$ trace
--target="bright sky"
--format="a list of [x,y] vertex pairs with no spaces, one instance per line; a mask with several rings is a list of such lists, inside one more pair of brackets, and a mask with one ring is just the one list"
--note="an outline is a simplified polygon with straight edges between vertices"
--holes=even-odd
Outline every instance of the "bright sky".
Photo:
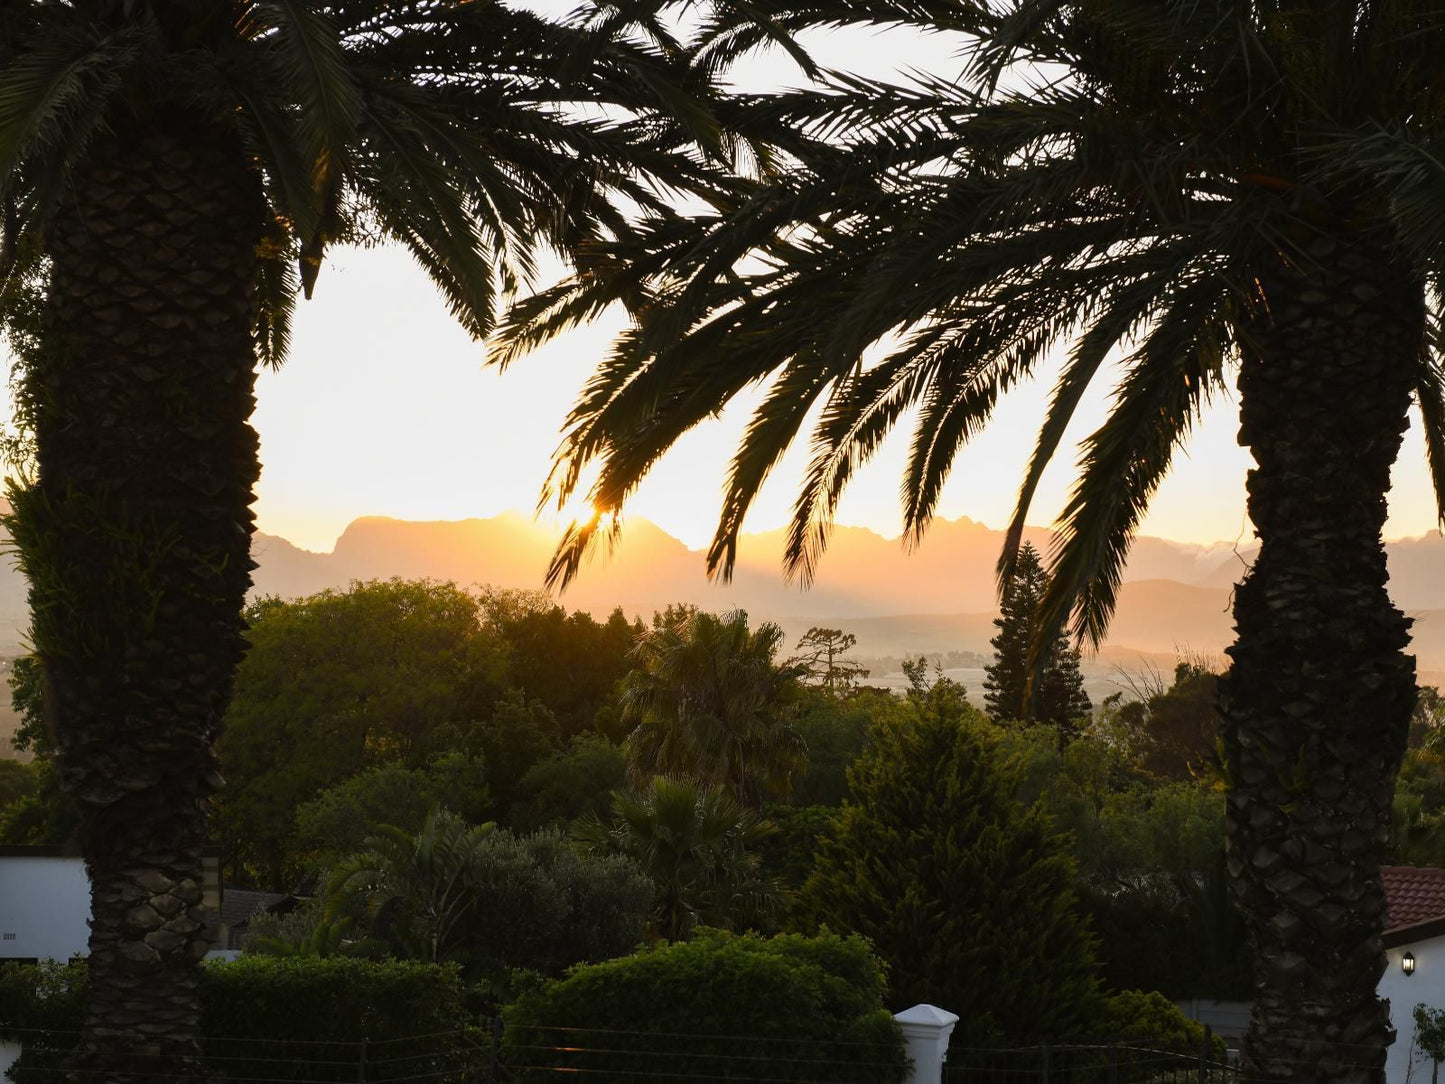
[[[482,350],[455,326],[420,269],[401,250],[333,251],[312,300],[299,306],[290,360],[283,370],[261,375],[256,416],[264,466],[256,505],[260,529],[324,551],[353,518],[367,513],[411,519],[455,519],[534,509],[568,408],[622,322],[618,315],[561,339],[502,373],[482,367]],[[1231,399],[1218,402],[1157,494],[1143,533],[1202,543],[1250,538],[1244,507],[1244,479],[1250,457],[1235,444],[1236,406]],[[646,517],[694,548],[707,544],[715,524],[726,467],[754,399],[691,432],[654,470],[631,503],[628,515]],[[944,517],[967,516],[997,528],[1005,524],[1055,376],[1053,371],[1005,398],[984,436],[960,456],[940,505]],[[956,70],[955,44],[945,39],[835,32],[811,42],[826,63],[884,78],[913,66],[941,72]],[[840,508],[839,521],[896,537],[901,528],[897,490],[907,452],[907,430],[898,432],[853,483]],[[1416,415],[1395,472],[1387,537],[1419,536],[1437,525]],[[775,472],[754,507],[747,529],[766,530],[785,524],[808,454],[801,443]],[[1032,523],[1050,524],[1067,498],[1077,452],[1072,444],[1057,456],[1036,498]],[[736,77],[749,89],[797,81],[786,62],[763,56]],[[1109,387],[1101,384],[1081,408],[1068,438],[1074,443],[1100,423],[1108,405]]]
[[[261,436],[263,467],[256,506],[260,529],[324,551],[354,517],[371,514],[410,519],[455,519],[534,509],[567,409],[622,322],[618,316],[579,330],[500,373],[482,366],[482,351],[451,320],[427,279],[403,250],[336,251],[322,274],[314,301],[300,305],[290,360],[282,370],[261,375],[255,424]],[[1235,443],[1235,403],[1219,401],[1155,499],[1142,533],[1198,543],[1247,537],[1243,481],[1250,459]],[[752,400],[693,431],[656,467],[631,504],[628,514],[648,518],[695,548],[705,545],[715,524],[727,464]],[[1052,384],[1052,375],[1007,396],[984,435],[960,457],[941,503],[941,515],[970,517],[995,527],[1005,524]],[[907,452],[907,432],[899,432],[855,481],[840,509],[839,521],[895,536],[901,531],[897,487]],[[1396,467],[1387,535],[1398,537],[1433,531],[1435,518],[1417,416]],[[785,524],[807,454],[801,445],[790,453],[757,501],[747,529],[764,530]],[[1033,523],[1049,523],[1067,498],[1076,453],[1059,454],[1039,493]],[[1084,405],[1069,438],[1076,441],[1103,420],[1109,389],[1101,385]]]
[[[502,373],[483,367],[483,351],[454,324],[423,273],[403,250],[333,250],[312,301],[299,303],[290,359],[283,369],[260,376],[256,417],[264,466],[256,506],[260,529],[310,549],[328,550],[351,519],[370,514],[420,520],[475,517],[534,508],[567,410],[621,322],[617,315],[565,337]],[[1235,445],[1235,405],[1220,402],[1156,497],[1142,532],[1183,541],[1248,540],[1243,483],[1249,456]],[[707,544],[715,524],[726,467],[754,398],[690,433],[654,470],[629,507],[629,515],[648,518],[695,548]],[[1005,524],[1053,382],[1053,373],[1005,398],[983,437],[959,457],[940,506],[944,517],[967,516],[997,528]],[[910,67],[953,72],[955,44],[944,39],[834,32],[811,43],[824,63],[883,78]],[[839,523],[867,526],[890,538],[901,532],[897,486],[907,454],[907,431],[899,431],[855,480],[840,509]],[[1387,536],[1419,535],[1436,526],[1416,416],[1396,470]],[[795,447],[757,500],[747,529],[766,530],[785,524],[807,456],[806,444]],[[1032,523],[1049,524],[1067,497],[1076,453],[1071,446],[1056,459],[1037,496]],[[764,56],[736,77],[749,89],[798,81],[786,62]],[[1104,417],[1110,389],[1100,385],[1080,411],[1069,440],[1085,436]]]

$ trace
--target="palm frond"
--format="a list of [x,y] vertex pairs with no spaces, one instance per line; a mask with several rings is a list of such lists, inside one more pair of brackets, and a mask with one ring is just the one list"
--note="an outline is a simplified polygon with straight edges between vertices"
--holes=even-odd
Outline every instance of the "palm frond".
[[1086,441],[1080,476],[1060,519],[1051,561],[1050,582],[1041,603],[1038,630],[1031,659],[1054,642],[1072,614],[1072,635],[1096,646],[1102,641],[1116,602],[1129,545],[1148,501],[1169,468],[1173,451],[1185,438],[1211,393],[1222,386],[1223,363],[1233,341],[1229,323],[1231,294],[1216,267],[1200,266],[1174,287],[1141,345],[1128,360],[1109,419]]
[[300,237],[299,258],[301,284],[306,297],[311,297],[326,244],[340,232],[338,220],[349,148],[354,144],[355,127],[361,104],[337,26],[320,6],[299,0],[277,0],[259,6],[276,32],[275,60],[286,70],[286,84],[299,96],[299,133],[311,174],[311,202],[315,226]]
[[61,37],[58,41],[23,52],[0,70],[0,191],[9,191],[27,157],[71,159],[79,154],[85,141],[101,121],[106,100],[119,83],[127,66],[135,59],[141,44],[139,33],[118,33],[94,42],[78,35]]

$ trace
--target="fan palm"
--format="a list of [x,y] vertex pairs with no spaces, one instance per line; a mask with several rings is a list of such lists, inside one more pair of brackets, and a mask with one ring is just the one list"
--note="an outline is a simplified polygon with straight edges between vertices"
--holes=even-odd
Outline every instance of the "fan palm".
[[606,824],[592,812],[575,822],[572,835],[581,845],[597,853],[618,853],[634,859],[654,883],[654,906],[651,922],[654,935],[672,941],[685,940],[698,925],[741,928],[778,911],[782,898],[776,885],[761,876],[756,844],[776,832],[776,827],[739,803],[722,787],[658,776],[637,792],[615,791],[612,797],[612,820]]
[[687,611],[642,635],[632,653],[637,665],[623,680],[621,702],[624,719],[637,723],[627,742],[634,768],[645,777],[673,774],[728,788],[737,800],[755,808],[761,804],[763,783],[786,792],[792,773],[806,761],[806,743],[785,716],[788,705],[798,695],[805,668],[795,663],[779,663],[776,658],[784,636],[779,626],[767,622],[750,632],[746,612],[734,611],[721,616],[701,611]]
[[1390,1032],[1387,1006],[1377,998],[1384,905],[1378,870],[1415,687],[1407,621],[1389,600],[1381,534],[1390,475],[1412,399],[1420,408],[1437,493],[1445,498],[1445,389],[1439,304],[1445,279],[1445,19],[1436,0],[1001,0],[997,3],[818,2],[796,20],[892,22],[965,34],[974,43],[957,78],[921,78],[901,87],[837,75],[825,93],[785,93],[757,103],[758,116],[795,125],[788,167],[776,180],[700,213],[663,213],[594,258],[587,276],[517,307],[507,330],[510,354],[548,336],[565,312],[619,298],[637,318],[591,381],[573,414],[551,485],[563,497],[595,466],[591,500],[607,516],[571,530],[553,561],[552,578],[563,582],[648,468],[684,432],[750,385],[770,381],[731,466],[708,568],[727,576],[749,502],[816,405],[810,460],[788,536],[787,569],[811,577],[842,489],[896,424],[913,425],[902,490],[908,537],[924,533],[957,452],[984,424],[999,396],[1058,356],[1063,366],[1022,484],[999,574],[1006,583],[1033,495],[1085,390],[1122,358],[1109,418],[1085,440],[1075,488],[1061,515],[1035,653],[1063,626],[1096,643],[1106,630],[1132,536],[1149,500],[1206,403],[1235,379],[1242,441],[1253,453],[1248,506],[1262,549],[1235,594],[1233,668],[1222,684],[1231,884],[1253,946],[1255,1001],[1244,1061],[1252,1078],[1276,1080],[1379,1080]]
[[[200,873],[205,801],[220,783],[212,747],[242,649],[257,446],[250,424],[255,363],[282,359],[295,287],[310,294],[327,244],[392,239],[411,249],[466,328],[479,338],[492,327],[494,304],[528,274],[539,246],[569,253],[610,230],[622,211],[656,205],[658,190],[706,185],[705,150],[722,151],[706,105],[708,81],[687,71],[688,53],[613,18],[560,25],[490,0],[336,0],[0,0],[0,309],[20,313],[27,336],[22,406],[34,435],[35,484],[14,493],[13,531],[31,587],[33,630],[65,784],[86,813],[82,844],[93,886],[90,1005],[77,1065],[91,1072],[129,1070],[169,1078],[194,1073],[197,962],[206,949]],[[44,294],[38,326],[26,305],[38,281]]]

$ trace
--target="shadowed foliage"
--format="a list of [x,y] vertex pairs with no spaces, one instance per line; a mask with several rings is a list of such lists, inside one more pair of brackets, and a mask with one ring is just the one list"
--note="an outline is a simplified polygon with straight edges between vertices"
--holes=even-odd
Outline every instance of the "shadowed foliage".
[[1208,401],[1235,383],[1242,441],[1256,460],[1247,485],[1260,554],[1235,594],[1233,666],[1219,685],[1232,892],[1247,927],[1254,963],[1254,1011],[1243,1064],[1253,1078],[1284,1081],[1380,1081],[1390,1032],[1387,1009],[1373,992],[1384,967],[1380,863],[1415,688],[1407,621],[1389,600],[1381,538],[1390,473],[1412,401],[1419,409],[1437,492],[1445,492],[1445,385],[1439,310],[1445,274],[1444,21],[1435,0],[1019,0],[903,3],[820,0],[783,23],[888,23],[961,35],[959,69],[898,86],[836,74],[826,92],[783,93],[755,103],[758,116],[794,125],[778,177],[709,209],[649,216],[617,244],[593,253],[588,273],[516,309],[506,331],[522,347],[553,332],[554,313],[618,298],[636,318],[598,369],[573,413],[551,484],[563,499],[586,478],[600,518],[571,532],[554,558],[552,578],[565,581],[656,459],[691,427],[755,384],[764,388],[734,458],[707,566],[727,577],[747,510],[783,451],[809,426],[810,459],[787,538],[786,567],[805,582],[813,575],[843,490],[896,425],[912,429],[901,489],[909,539],[925,532],[956,456],[1014,384],[1061,366],[998,569],[1007,583],[1036,489],[1087,389],[1103,379],[1115,388],[1108,419],[1083,441],[1076,485],[1060,516],[1034,658],[1065,628],[1097,643],[1114,608],[1128,548],[1148,502]]
[[76,1071],[183,1079],[197,1073],[198,960],[206,948],[200,874],[205,802],[220,784],[213,747],[242,652],[257,444],[250,426],[255,365],[285,356],[294,293],[311,294],[328,244],[395,241],[409,250],[474,337],[491,331],[495,306],[531,274],[539,251],[571,255],[614,233],[625,209],[661,209],[661,193],[707,191],[731,149],[712,111],[709,69],[663,32],[651,12],[580,11],[564,25],[492,0],[335,0],[3,0],[0,4],[0,316],[23,332],[20,416],[33,430],[31,483],[14,491],[11,527],[31,589],[34,646],[43,668],[62,781],[83,811],[82,845],[94,888],[89,1005]]

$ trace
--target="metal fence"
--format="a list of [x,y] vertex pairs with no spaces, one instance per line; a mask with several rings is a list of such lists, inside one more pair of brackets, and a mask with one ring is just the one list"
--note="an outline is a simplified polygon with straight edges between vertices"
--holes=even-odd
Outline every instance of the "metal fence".
[[1007,1048],[950,1048],[944,1073],[947,1084],[1237,1084],[1240,1075],[1237,1066],[1214,1058],[1207,1039],[1201,1050],[1189,1052],[1158,1049],[1125,1042],[1047,1045]]
[[[574,1028],[512,1027],[504,1033],[500,1019],[474,1029],[376,1042],[316,1042],[259,1039],[209,1038],[204,1041],[203,1070],[215,1084],[541,1084],[566,1078],[597,1084],[740,1081],[758,1084],[893,1084],[904,1077],[893,1047],[826,1039],[791,1040]],[[1209,1047],[1192,1054],[1119,1042],[1003,1048],[951,1048],[945,1068],[946,1084],[1238,1084],[1238,1069],[1209,1057]],[[60,1084],[85,1078],[66,1063],[78,1037],[74,1032],[32,1031],[17,1035],[25,1053],[11,1071],[15,1084]],[[153,1077],[144,1064],[135,1065],[136,1076]]]

